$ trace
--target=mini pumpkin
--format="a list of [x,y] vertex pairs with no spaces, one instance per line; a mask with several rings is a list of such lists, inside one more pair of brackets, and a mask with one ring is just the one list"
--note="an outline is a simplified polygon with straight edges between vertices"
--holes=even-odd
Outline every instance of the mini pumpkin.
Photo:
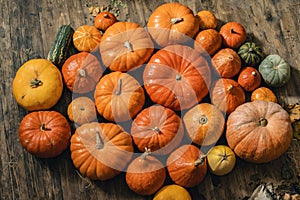
[[69,143],[69,139],[71,136],[71,131],[70,126],[67,120],[63,115],[56,111],[35,111],[26,115],[22,120],[19,126],[18,133],[20,141],[25,150],[34,155],[41,158],[50,158],[55,157],[59,155],[68,147]]
[[79,26],[75,31],[73,35],[73,43],[76,49],[81,52],[82,51],[91,52],[97,48],[101,40],[102,36],[101,32],[95,27],[90,25],[81,25],[83,26]]
[[223,39],[223,44],[227,47],[235,49],[239,47],[245,42],[246,38],[246,31],[245,29],[240,23],[236,22],[227,22],[221,27],[219,32]]
[[213,12],[212,12],[208,10],[202,10],[197,13],[196,17],[198,17],[199,21],[199,26],[201,30],[208,29],[216,29],[218,24],[218,21]]
[[150,16],[148,20],[147,29],[154,40],[159,46],[164,47],[171,44],[182,44],[191,40],[195,36],[199,29],[199,23],[198,19],[194,16],[193,11],[188,7],[179,3],[173,2],[171,3],[166,3],[161,5],[154,10]]
[[184,124],[188,135],[194,143],[200,146],[206,146],[214,144],[218,141],[222,134],[224,130],[225,121],[225,117],[223,113],[215,106],[209,103],[200,103],[187,111],[183,118]]
[[112,72],[102,77],[96,87],[94,94],[95,103],[98,113],[102,115],[106,119],[110,121],[121,122],[127,121],[133,118],[142,108],[144,104],[145,100],[144,90],[136,79],[130,75],[126,73],[118,72]]
[[222,44],[222,39],[220,35],[216,30],[212,29],[208,29],[206,30],[200,31],[197,35],[195,39],[194,47],[195,49],[200,51],[200,52],[204,50],[210,55],[212,55],[219,50]]
[[253,42],[246,42],[238,49],[238,53],[241,58],[245,63],[247,65],[255,67],[259,65],[262,60],[264,56],[262,48],[260,46]]
[[228,114],[232,112],[240,105],[244,103],[245,103],[246,99],[245,93],[241,86],[235,81],[231,79],[229,79],[221,78],[216,81],[211,91],[211,100],[212,104],[213,104],[222,111],[226,112]]
[[277,98],[274,92],[270,89],[266,87],[260,87],[258,88],[252,92],[251,97],[251,101],[260,100],[270,101],[276,103],[278,102]]
[[72,135],[70,148],[71,154],[71,158],[75,167],[78,169],[82,176],[86,177],[92,180],[107,180],[111,179],[122,172],[126,168],[132,157],[133,153],[133,146],[131,136],[126,132],[118,125],[111,123],[104,123],[92,122],[90,123],[86,123],[76,129],[75,133]]
[[94,26],[98,29],[104,31],[106,31],[107,28],[113,24],[117,22],[117,20],[114,14],[110,12],[104,11],[99,13],[98,13],[94,19]]
[[138,194],[143,195],[151,195],[158,191],[163,185],[165,181],[166,177],[166,171],[164,165],[155,157],[150,155],[150,150],[146,149],[144,153],[133,160],[129,165],[126,172],[126,176],[125,178],[126,182],[130,189]]
[[69,90],[75,93],[79,93],[81,94],[90,92],[94,90],[97,83],[102,75],[103,71],[102,66],[97,58],[97,57],[90,53],[86,52],[80,52],[69,57],[65,62],[62,67],[62,72],[65,84]]
[[175,184],[170,184],[172,185],[166,185],[159,190],[155,195],[153,199],[154,200],[188,200],[192,200],[192,198],[188,191],[183,187]]
[[131,135],[135,144],[140,151],[143,152],[145,148],[149,148],[155,154],[165,155],[168,154],[178,147],[183,137],[184,132],[183,125],[179,116],[172,110],[164,107],[160,105],[153,105],[141,111],[136,117],[132,123],[131,130]]
[[197,146],[191,145],[186,144],[181,146],[171,153],[167,159],[167,170],[171,179],[178,185],[189,188],[197,185],[201,183],[204,179],[207,173],[207,162],[206,158]]
[[260,73],[254,68],[249,66],[244,68],[243,68],[239,74],[238,78],[238,82],[246,91],[250,92],[258,88],[261,84],[261,77]]
[[286,84],[290,79],[291,74],[290,65],[280,56],[276,54],[273,54],[269,55],[263,60],[259,66],[259,72],[261,73],[262,77],[267,84],[272,87],[281,87]]
[[152,54],[154,50],[154,45],[148,32],[138,24],[131,22],[116,22],[106,30],[102,38],[100,46],[100,51],[103,63],[113,71],[117,71],[126,72],[138,68],[148,60]]
[[249,162],[258,163],[267,163],[280,157],[288,148],[291,142],[293,133],[289,114],[278,104],[261,100],[248,102],[240,106],[230,114],[227,121],[226,138],[229,146],[235,153],[239,157]]
[[190,108],[202,100],[208,93],[208,89],[211,83],[211,73],[209,65],[205,59],[198,51],[183,45],[170,45],[156,52],[151,58],[144,70],[143,76],[144,86],[150,98],[153,102],[172,109],[176,111]]
[[241,60],[239,56],[233,49],[229,48],[222,48],[224,49],[220,49],[212,58],[212,65],[215,70],[221,77],[226,78],[231,78],[238,74],[241,68]]
[[49,61],[45,59],[33,59],[24,63],[18,70],[13,80],[12,89],[13,95],[18,104],[25,109],[29,111],[38,110],[44,110],[48,109],[52,107],[57,103],[60,98],[62,94],[63,88],[63,82],[61,73],[57,67]]

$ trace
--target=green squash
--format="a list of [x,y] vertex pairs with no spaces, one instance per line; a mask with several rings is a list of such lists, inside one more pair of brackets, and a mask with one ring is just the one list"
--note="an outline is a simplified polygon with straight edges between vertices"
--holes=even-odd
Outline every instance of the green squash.
[[251,42],[246,42],[239,48],[238,53],[241,58],[245,63],[246,65],[255,67],[259,65],[259,64],[262,60],[264,56],[262,49],[262,48],[255,43]]
[[266,83],[267,84],[272,87],[280,87],[286,84],[290,79],[290,66],[283,58],[276,54],[271,54],[273,55],[268,55],[261,63],[259,66],[259,71],[261,74],[263,78]]

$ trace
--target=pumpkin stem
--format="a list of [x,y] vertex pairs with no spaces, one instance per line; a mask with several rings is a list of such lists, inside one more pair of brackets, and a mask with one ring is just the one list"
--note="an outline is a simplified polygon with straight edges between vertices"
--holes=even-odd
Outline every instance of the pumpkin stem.
[[41,127],[40,128],[41,132],[42,131],[52,130],[49,128],[47,128],[45,123],[42,123]]
[[147,156],[151,154],[151,152],[150,148],[145,147],[145,151],[141,156],[143,160],[146,159]]
[[183,20],[183,18],[172,18],[171,21],[172,26],[173,25],[179,22],[182,22]]
[[79,75],[82,77],[86,77],[86,71],[84,69],[80,69],[79,71]]
[[230,31],[231,34],[237,34],[237,32],[233,29],[235,28],[231,28]]
[[228,84],[227,91],[231,91],[233,89],[233,85],[230,84],[229,86]]
[[255,71],[251,71],[253,72],[251,73],[254,77],[255,76],[257,75]]
[[197,167],[199,165],[204,163],[206,156],[207,155],[202,155],[194,162],[194,166]]
[[118,88],[115,93],[116,95],[120,95],[122,91],[122,79],[120,78],[118,82],[119,82],[118,87]]
[[202,115],[199,119],[199,123],[202,125],[206,124],[208,122],[208,118],[204,115]]
[[109,18],[108,14],[106,13],[102,15],[104,16],[102,17],[106,18]]
[[182,78],[183,77],[179,74],[177,74],[176,77],[176,81],[180,81]]
[[44,83],[42,81],[37,79],[38,78],[33,78],[35,79],[31,79],[30,84],[31,87],[34,88],[35,88],[42,85]]
[[158,133],[160,132],[160,130],[156,125],[152,130]]
[[102,149],[104,147],[103,140],[101,139],[99,131],[97,129],[96,134],[96,149]]
[[221,162],[225,160],[227,160],[228,156],[229,157],[226,153],[226,151],[224,154],[220,154],[218,155],[222,157]]
[[125,41],[124,43],[124,47],[126,47],[129,51],[133,52],[134,51],[132,45],[129,41]]
[[230,60],[233,60],[233,56],[231,55],[227,57],[229,61]]
[[267,126],[268,122],[267,119],[263,118],[260,118],[258,122],[258,126],[262,126],[263,127]]

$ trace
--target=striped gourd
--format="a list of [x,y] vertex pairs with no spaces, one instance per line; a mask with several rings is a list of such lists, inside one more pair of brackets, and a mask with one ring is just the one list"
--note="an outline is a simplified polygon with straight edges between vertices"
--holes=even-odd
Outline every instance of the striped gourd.
[[241,58],[245,63],[246,65],[256,67],[259,65],[262,60],[264,56],[263,53],[262,48],[255,43],[253,42],[246,42],[239,48],[238,53]]
[[57,33],[55,41],[51,49],[48,54],[47,59],[57,66],[57,67],[61,67],[66,59],[73,54],[77,52],[73,44],[72,37],[73,39],[74,29],[69,25],[62,25],[59,29]]

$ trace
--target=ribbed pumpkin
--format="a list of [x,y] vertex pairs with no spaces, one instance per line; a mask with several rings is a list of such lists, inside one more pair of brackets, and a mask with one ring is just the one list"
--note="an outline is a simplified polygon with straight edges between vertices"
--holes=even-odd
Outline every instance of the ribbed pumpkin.
[[260,100],[270,101],[276,103],[278,102],[277,98],[274,92],[270,89],[266,87],[260,87],[258,88],[252,92],[251,97],[251,101]]
[[153,105],[141,111],[136,117],[132,123],[131,130],[131,134],[134,142],[139,150],[142,152],[147,148],[151,149],[151,152],[155,154],[161,154],[165,155],[168,154],[176,148],[177,148],[181,141],[183,137],[184,132],[183,125],[179,116],[173,111],[160,105]]
[[266,163],[278,158],[287,150],[291,142],[293,133],[289,115],[279,104],[262,100],[260,101],[255,101],[246,103],[240,106],[233,112],[229,115],[227,123],[226,137],[229,147],[241,158],[247,161],[255,163]]
[[244,91],[240,85],[235,81],[231,79],[228,79],[222,78],[218,80],[217,80],[214,85],[211,91],[211,100],[212,104],[213,104],[222,111],[226,112],[228,114],[234,111],[239,105],[243,104],[246,100],[245,92]]
[[200,103],[187,111],[183,118],[184,124],[188,135],[194,143],[200,146],[205,146],[214,144],[218,141],[222,134],[224,129],[225,121],[225,117],[223,113],[215,106],[209,103]]
[[98,46],[101,40],[102,35],[101,33],[96,27],[88,25],[81,25],[83,26],[79,26],[75,31],[73,35],[73,43],[77,50],[81,52],[82,51],[90,52],[96,49]]
[[130,161],[132,157],[133,153],[133,146],[131,136],[126,132],[118,125],[111,123],[103,123],[93,122],[91,123],[87,123],[77,128],[74,134],[72,135],[70,149],[71,153],[71,157],[74,165],[84,177],[86,177],[92,180],[107,180],[112,178],[121,173],[125,168]]
[[113,24],[117,22],[117,20],[114,14],[110,12],[104,11],[99,13],[98,13],[94,19],[94,26],[98,29],[104,31],[106,31],[107,28]]
[[227,22],[221,27],[219,32],[223,39],[223,44],[227,47],[235,49],[239,47],[245,42],[246,38],[247,37],[245,28],[239,23],[237,22]]
[[276,54],[273,54],[269,55],[263,60],[259,66],[259,71],[261,74],[264,80],[269,86],[274,87],[280,87],[286,84],[290,79],[291,74],[290,65],[280,56]]
[[238,53],[241,58],[245,63],[247,65],[255,67],[259,65],[262,60],[264,56],[262,48],[260,46],[253,42],[246,42],[238,49]]
[[243,68],[239,74],[238,78],[238,82],[246,91],[250,92],[254,90],[260,86],[261,84],[261,77],[260,73],[254,68],[249,66],[244,68]]
[[177,111],[190,108],[202,100],[208,93],[208,89],[211,83],[211,72],[208,64],[204,57],[197,51],[187,46],[179,45],[170,45],[156,52],[151,58],[146,66],[143,74],[144,86],[151,100],[155,103],[159,104]]
[[216,30],[212,29],[208,29],[206,30],[200,31],[197,35],[195,39],[194,48],[200,52],[204,50],[210,55],[212,55],[217,51],[219,50],[222,44],[222,39],[220,35]]
[[179,3],[174,2],[170,3],[166,3],[161,5],[154,10],[148,20],[147,29],[154,40],[159,46],[164,47],[171,44],[182,44],[191,40],[195,36],[199,29],[199,23],[198,19],[194,16],[193,11],[188,7]]
[[196,16],[198,18],[199,22],[199,26],[200,30],[211,29],[216,29],[218,24],[218,21],[213,12],[212,12],[208,10],[202,10],[197,13]]

